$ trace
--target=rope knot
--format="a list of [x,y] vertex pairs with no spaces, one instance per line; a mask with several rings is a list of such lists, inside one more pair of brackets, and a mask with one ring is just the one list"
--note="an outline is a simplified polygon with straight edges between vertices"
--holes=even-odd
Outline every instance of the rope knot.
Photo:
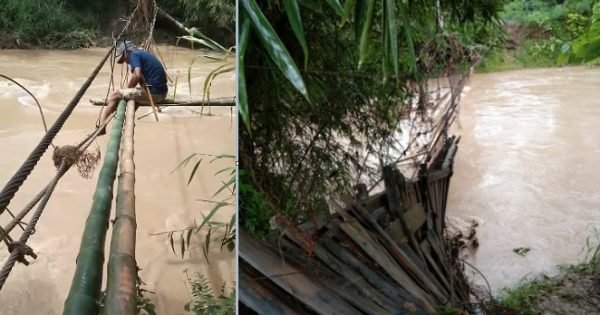
[[79,147],[68,145],[58,147],[54,150],[53,157],[54,165],[58,168],[64,160],[68,168],[72,165],[76,165],[79,172],[82,177],[87,179],[91,178],[101,156],[99,148],[96,148],[96,152],[80,151]]
[[26,255],[30,256],[34,259],[37,259],[37,255],[33,252],[32,248],[27,245],[27,244],[17,241],[8,244],[8,249],[11,254],[15,251],[16,251],[17,261],[27,266],[29,265],[29,263],[26,259],[25,257]]

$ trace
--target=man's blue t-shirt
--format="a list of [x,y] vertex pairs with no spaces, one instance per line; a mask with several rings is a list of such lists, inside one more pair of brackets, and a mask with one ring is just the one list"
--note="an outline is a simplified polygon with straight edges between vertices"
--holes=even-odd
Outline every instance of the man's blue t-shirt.
[[152,94],[166,94],[168,90],[165,71],[159,60],[153,55],[144,50],[137,49],[131,52],[128,60],[132,73],[135,68],[141,67],[142,74]]

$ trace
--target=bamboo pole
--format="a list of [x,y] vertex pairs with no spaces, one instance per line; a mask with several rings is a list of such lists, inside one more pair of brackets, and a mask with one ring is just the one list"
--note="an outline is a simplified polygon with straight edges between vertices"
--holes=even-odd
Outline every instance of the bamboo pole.
[[105,158],[100,172],[89,216],[86,221],[79,252],[76,262],[76,268],[70,290],[65,302],[64,315],[98,314],[98,303],[102,282],[104,259],[104,248],[106,233],[108,228],[113,192],[113,186],[115,178],[125,110],[125,101],[121,100],[118,106],[116,117],[107,146]]
[[135,102],[131,100],[127,102],[126,118],[121,145],[120,171],[116,201],[116,211],[110,250],[110,255],[108,263],[107,291],[104,313],[112,315],[117,314],[132,315],[136,314],[137,300],[136,290],[137,268],[135,257],[136,229],[135,198],[134,190],[135,182],[134,141],[135,111]]
[[153,113],[156,120],[158,123],[159,119],[157,113],[157,109],[155,105],[153,100],[152,95],[144,79],[142,79],[141,84],[145,90],[148,97],[149,102],[152,108]]

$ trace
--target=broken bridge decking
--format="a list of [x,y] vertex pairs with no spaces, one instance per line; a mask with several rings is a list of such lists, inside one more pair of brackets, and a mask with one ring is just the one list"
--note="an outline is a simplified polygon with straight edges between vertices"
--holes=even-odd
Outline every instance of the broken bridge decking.
[[344,200],[345,204],[335,208],[336,213],[296,227],[281,217],[273,219],[282,236],[268,236],[266,241],[256,240],[241,228],[239,241],[240,307],[241,314],[252,310],[260,314],[430,314],[435,313],[444,305],[460,306],[469,304],[469,285],[463,273],[463,265],[458,258],[458,250],[444,236],[446,203],[458,138],[452,137],[445,141],[443,147],[429,165],[422,165],[416,181],[406,181],[397,169],[388,166],[383,170],[385,191],[372,196],[365,196],[365,190],[354,200]]

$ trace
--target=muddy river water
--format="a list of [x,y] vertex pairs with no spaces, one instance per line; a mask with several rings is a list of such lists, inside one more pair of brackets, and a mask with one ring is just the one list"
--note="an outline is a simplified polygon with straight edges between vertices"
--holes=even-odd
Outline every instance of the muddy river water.
[[[481,246],[475,251],[469,253],[469,261],[485,274],[494,290],[512,285],[522,279],[540,272],[555,273],[554,265],[575,263],[583,259],[582,249],[586,246],[586,239],[593,235],[592,227],[600,227],[600,166],[600,68],[569,67],[558,69],[539,69],[474,75],[464,92],[457,131],[462,136],[450,190],[448,213],[453,218],[476,219],[480,224],[476,231]],[[516,247],[527,247],[532,250],[523,257],[512,252]]]
[[[215,246],[211,249],[209,265],[204,259],[200,249],[203,233],[199,233],[192,238],[192,254],[184,258],[174,255],[165,235],[150,235],[166,231],[185,228],[211,209],[211,205],[197,200],[208,199],[220,200],[228,197],[226,191],[212,198],[226,178],[215,173],[224,167],[233,166],[233,160],[221,159],[209,164],[207,158],[200,166],[194,179],[188,184],[191,167],[175,170],[178,164],[192,153],[217,154],[235,154],[236,144],[235,115],[227,108],[211,108],[211,116],[199,116],[199,107],[191,108],[172,107],[159,114],[159,123],[151,115],[143,117],[149,111],[149,107],[141,107],[136,114],[135,145],[137,232],[137,260],[146,289],[156,293],[148,295],[156,306],[158,314],[184,314],[184,306],[191,298],[184,271],[188,268],[190,276],[197,272],[203,274],[218,293],[224,283],[228,292],[234,284],[234,254]],[[17,263],[0,294],[0,314],[60,314],[71,283],[84,224],[90,210],[98,173],[98,168],[92,179],[84,179],[74,170],[69,171],[59,183],[29,243],[39,257],[27,267]],[[53,122],[105,53],[105,49],[98,48],[74,51],[0,51],[0,73],[12,77],[31,90],[40,101],[49,124]],[[0,101],[2,113],[0,117],[0,184],[4,185],[42,137],[44,133],[38,109],[28,95],[13,84],[0,79]],[[224,62],[201,58],[195,62],[192,72],[191,93],[187,83],[187,70],[190,60],[199,53],[180,48],[161,46],[160,50],[171,78],[178,77],[177,100],[199,99],[204,81],[210,71],[220,66]],[[106,65],[54,141],[55,145],[75,145],[93,129],[100,107],[90,106],[89,99],[102,99],[107,91],[110,71]],[[8,207],[17,212],[46,184],[55,172],[51,159],[52,147],[43,157]],[[235,73],[231,72],[219,76],[212,85],[211,97],[230,97],[235,95]],[[228,222],[235,209],[231,207],[222,209],[215,219]],[[107,136],[97,139],[97,145],[104,153],[107,141]],[[8,253],[3,243],[0,247],[0,259],[3,265]],[[5,212],[0,218],[3,227],[10,219]],[[21,231],[17,228],[10,234],[18,239]],[[121,77],[121,69],[116,67],[115,76],[118,81]],[[233,57],[226,62],[233,65]]]

